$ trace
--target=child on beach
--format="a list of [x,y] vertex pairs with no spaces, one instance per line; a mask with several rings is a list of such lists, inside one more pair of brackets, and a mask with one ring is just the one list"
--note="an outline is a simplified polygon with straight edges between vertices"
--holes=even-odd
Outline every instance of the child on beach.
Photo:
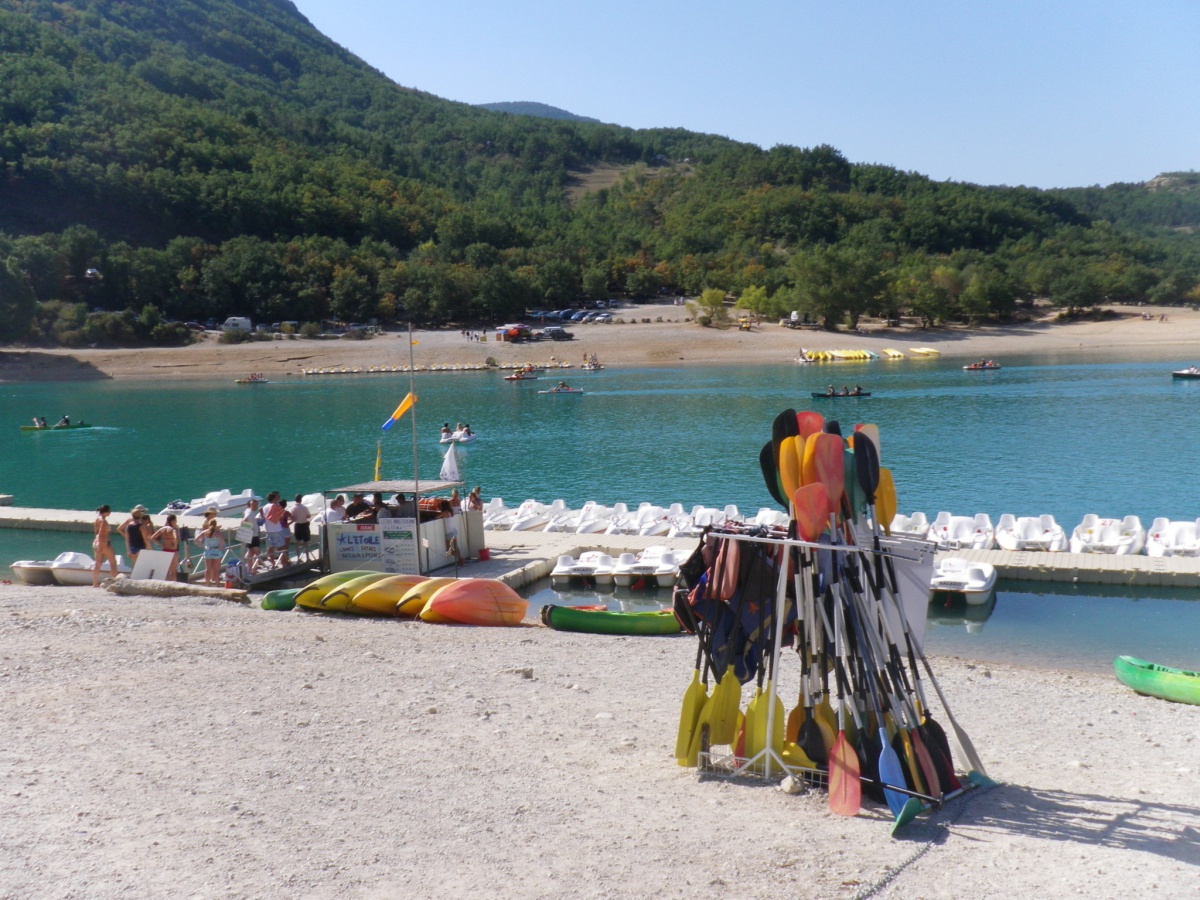
[[204,584],[210,586],[215,586],[219,584],[220,564],[225,545],[224,538],[220,531],[218,521],[214,518],[203,528],[195,540],[196,545],[202,549],[205,567],[204,576]]

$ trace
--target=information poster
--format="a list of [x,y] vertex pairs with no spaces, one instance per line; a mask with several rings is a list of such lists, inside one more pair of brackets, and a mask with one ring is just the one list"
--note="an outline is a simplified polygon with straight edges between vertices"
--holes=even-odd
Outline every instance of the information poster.
[[385,572],[391,574],[419,574],[417,531],[417,521],[413,518],[391,518],[375,524],[334,523],[327,526],[329,549],[330,571],[364,570]]

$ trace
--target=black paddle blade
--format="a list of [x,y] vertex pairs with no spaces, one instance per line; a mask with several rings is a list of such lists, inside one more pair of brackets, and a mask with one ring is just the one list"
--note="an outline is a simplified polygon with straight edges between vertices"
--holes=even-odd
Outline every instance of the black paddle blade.
[[862,786],[862,794],[877,803],[882,804],[886,802],[882,787],[878,784],[879,778],[878,761],[880,750],[877,741],[872,741],[871,737],[860,730],[858,736],[856,750],[860,765],[860,773],[866,780]]
[[825,433],[834,434],[842,437],[842,433],[840,425],[837,420],[830,419],[825,421],[823,429]]
[[790,508],[783,497],[778,482],[773,443],[769,441],[762,448],[759,455],[760,468],[768,491],[774,500],[786,509]]
[[799,429],[796,410],[789,408],[778,414],[772,422],[772,442],[776,449],[786,436],[799,436]]
[[879,463],[878,450],[873,441],[866,435],[859,432],[854,435],[854,455],[858,482],[865,495],[867,504],[873,507],[879,480]]

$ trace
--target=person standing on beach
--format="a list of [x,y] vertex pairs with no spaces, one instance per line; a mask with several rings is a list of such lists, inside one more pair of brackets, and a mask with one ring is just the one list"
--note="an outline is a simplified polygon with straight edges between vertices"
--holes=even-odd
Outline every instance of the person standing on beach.
[[302,495],[297,493],[293,504],[289,510],[290,515],[293,526],[293,534],[298,545],[298,557],[302,554],[307,556],[311,539],[311,530],[310,526],[311,514],[307,507],[302,502]]
[[172,553],[166,580],[175,581],[178,567],[179,533],[176,526],[177,518],[175,514],[169,514],[166,518],[164,526],[153,533],[150,538],[152,542],[156,541],[164,552]]
[[220,531],[218,521],[213,517],[202,530],[195,540],[196,545],[202,549],[205,566],[204,577],[204,583],[208,586],[215,586],[219,584],[220,578],[220,564],[225,545],[224,538]]
[[265,531],[268,549],[267,554],[268,562],[273,565],[278,558],[280,565],[285,566],[291,564],[288,551],[289,533],[287,526],[287,512],[282,502],[279,492],[273,491],[267,496],[268,504],[263,514]]
[[119,526],[117,530],[126,539],[127,549],[127,555],[131,564],[136,563],[137,555],[147,547],[148,530],[143,526],[142,518],[146,509],[139,505],[132,510],[130,517]]
[[247,508],[242,518],[242,526],[239,530],[244,534],[249,533],[249,539],[244,541],[245,549],[243,555],[250,572],[255,572],[261,552],[261,521],[258,499],[253,498],[247,503]]
[[106,504],[96,509],[97,515],[93,523],[94,537],[92,548],[94,557],[93,578],[93,587],[100,587],[100,573],[103,561],[107,560],[109,564],[110,577],[114,579],[117,575],[117,562],[111,545],[110,534],[110,526],[107,518],[111,513],[111,508]]

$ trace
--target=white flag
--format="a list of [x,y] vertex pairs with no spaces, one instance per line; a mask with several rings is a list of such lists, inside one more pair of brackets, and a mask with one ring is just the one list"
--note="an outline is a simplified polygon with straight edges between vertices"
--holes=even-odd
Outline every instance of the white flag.
[[451,443],[444,458],[439,477],[443,481],[451,481],[456,482],[461,480],[458,468],[456,454],[456,444]]

